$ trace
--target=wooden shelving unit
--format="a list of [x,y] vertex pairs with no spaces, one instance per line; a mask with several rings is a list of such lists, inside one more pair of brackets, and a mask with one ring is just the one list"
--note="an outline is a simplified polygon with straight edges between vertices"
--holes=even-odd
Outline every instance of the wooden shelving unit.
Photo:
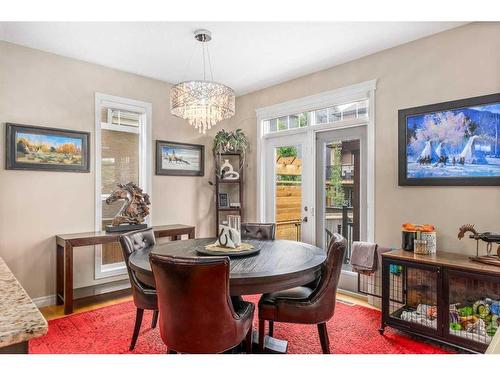
[[[243,223],[243,157],[241,153],[225,153],[220,155],[220,159],[218,154],[214,155],[216,163],[216,177],[215,181],[216,193],[216,237],[218,234],[219,224],[223,222],[228,214],[237,214],[241,216],[241,220]],[[238,180],[226,180],[220,178],[220,168],[225,159],[228,159],[233,166],[234,170],[238,172],[240,176]],[[227,192],[229,197],[229,203],[231,203],[231,197],[237,196],[241,207],[230,208],[232,207],[219,207],[219,193]],[[222,186],[233,187],[237,187],[228,193],[225,188],[221,189]],[[233,191],[237,189],[237,192]]]

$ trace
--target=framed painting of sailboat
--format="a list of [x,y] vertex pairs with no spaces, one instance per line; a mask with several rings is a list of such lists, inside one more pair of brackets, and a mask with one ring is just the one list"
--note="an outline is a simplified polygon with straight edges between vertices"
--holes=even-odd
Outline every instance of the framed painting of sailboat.
[[466,185],[500,185],[500,93],[489,95],[399,110],[399,186]]

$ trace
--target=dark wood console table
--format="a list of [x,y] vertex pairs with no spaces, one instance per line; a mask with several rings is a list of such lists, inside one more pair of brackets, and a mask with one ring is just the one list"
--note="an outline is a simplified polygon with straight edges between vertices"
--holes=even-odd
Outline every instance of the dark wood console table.
[[[69,314],[73,312],[73,248],[92,245],[100,245],[114,242],[118,242],[119,236],[124,233],[107,233],[102,231],[100,232],[92,232],[56,235],[57,261],[56,284],[57,288],[56,293],[57,304],[60,305],[64,304],[64,313]],[[187,235],[190,239],[195,238],[195,227],[181,224],[173,224],[175,225],[154,226],[153,228],[156,238],[170,237],[174,240],[180,240],[182,235]]]
[[419,255],[405,250],[396,250],[382,254],[382,325],[380,330],[382,334],[386,325],[400,330],[451,345],[472,352],[484,352],[490,343],[495,330],[500,330],[497,321],[500,310],[500,267],[473,262],[467,255],[439,251],[435,254],[427,255]]

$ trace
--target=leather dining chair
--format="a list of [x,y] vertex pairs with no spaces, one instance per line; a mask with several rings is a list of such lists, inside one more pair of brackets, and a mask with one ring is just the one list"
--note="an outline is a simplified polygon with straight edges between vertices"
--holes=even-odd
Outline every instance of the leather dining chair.
[[153,310],[152,329],[156,328],[158,317],[158,310],[156,290],[141,283],[137,278],[134,272],[129,265],[129,257],[133,252],[145,249],[155,244],[155,236],[152,228],[130,232],[119,236],[119,240],[130,281],[134,303],[137,309],[134,329],[130,346],[130,350],[134,350],[140,330],[144,312],[144,310]]
[[237,346],[246,338],[246,352],[250,353],[252,349],[252,323],[255,308],[254,304],[242,300],[234,307],[231,301],[229,291],[229,257],[188,258],[167,256],[150,253],[150,260],[151,266],[157,287],[159,310],[159,325],[161,337],[168,348],[168,353],[189,353],[193,354],[210,353],[221,353]]
[[345,240],[340,234],[334,234],[328,246],[327,257],[322,266],[321,275],[316,287],[303,286],[272,293],[264,294],[259,301],[259,349],[261,353],[264,349],[265,322],[270,321],[269,337],[273,335],[272,328],[272,322],[283,322],[301,324],[316,324],[318,329],[322,349],[324,354],[330,354],[329,341],[326,323],[333,317],[336,300],[336,292],[345,251]]
[[273,223],[241,223],[241,239],[243,240],[247,239],[266,240],[275,240],[275,235],[276,225]]

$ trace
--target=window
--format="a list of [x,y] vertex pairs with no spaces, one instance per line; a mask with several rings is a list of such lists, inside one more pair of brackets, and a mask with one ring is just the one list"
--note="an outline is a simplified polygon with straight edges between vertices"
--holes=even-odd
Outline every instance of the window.
[[333,123],[340,121],[363,119],[368,117],[368,100],[361,100],[330,107],[317,109],[312,111],[270,119],[264,121],[264,129],[265,133],[273,133],[286,130],[322,124]]
[[[124,201],[117,201],[109,205],[106,202],[106,198],[115,190],[118,183],[134,182],[150,194],[150,186],[151,170],[149,161],[151,152],[150,127],[151,105],[129,99],[113,97],[101,94],[96,94],[96,159],[96,230],[105,230],[107,225],[111,224],[113,219],[123,206]],[[123,261],[120,245],[115,243],[96,246],[95,267],[95,279],[125,274],[126,270]]]

